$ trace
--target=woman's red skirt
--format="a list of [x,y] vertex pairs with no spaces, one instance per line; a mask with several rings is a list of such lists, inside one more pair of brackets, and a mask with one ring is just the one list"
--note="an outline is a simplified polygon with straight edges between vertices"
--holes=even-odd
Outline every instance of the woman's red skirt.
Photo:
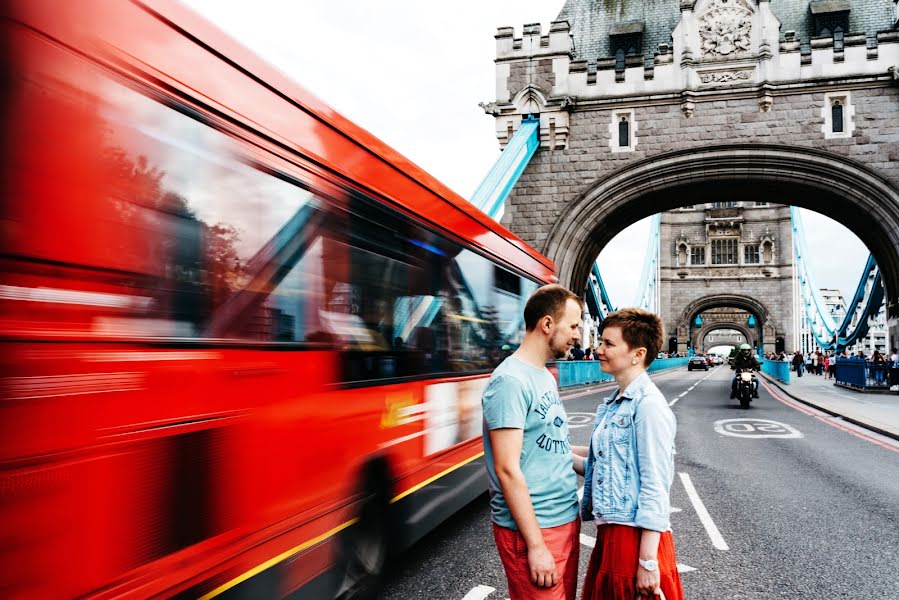
[[[636,583],[640,541],[643,529],[623,525],[605,524],[597,527],[596,543],[589,562],[581,600],[637,600],[642,597],[637,596]],[[670,531],[661,534],[657,557],[661,578],[661,588],[665,595],[666,600],[683,600],[684,595],[678,572],[673,537]]]

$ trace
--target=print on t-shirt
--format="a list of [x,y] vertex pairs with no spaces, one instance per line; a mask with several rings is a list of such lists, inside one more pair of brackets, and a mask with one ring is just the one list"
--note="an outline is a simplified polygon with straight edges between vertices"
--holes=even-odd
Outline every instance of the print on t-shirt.
[[541,434],[535,441],[536,445],[544,451],[560,454],[567,454],[571,451],[570,438],[566,422],[566,415],[560,399],[557,392],[550,390],[545,392],[536,405],[534,410],[546,424],[546,432]]

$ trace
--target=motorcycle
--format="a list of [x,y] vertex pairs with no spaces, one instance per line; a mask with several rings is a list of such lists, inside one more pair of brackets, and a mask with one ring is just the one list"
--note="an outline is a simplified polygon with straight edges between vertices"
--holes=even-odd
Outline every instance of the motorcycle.
[[751,369],[740,369],[737,373],[737,397],[739,400],[741,408],[748,409],[752,398],[757,396],[755,384],[755,377]]

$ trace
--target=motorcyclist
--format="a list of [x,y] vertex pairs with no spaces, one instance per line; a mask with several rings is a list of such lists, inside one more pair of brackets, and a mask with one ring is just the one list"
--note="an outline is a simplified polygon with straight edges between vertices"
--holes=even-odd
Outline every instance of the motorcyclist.
[[[762,366],[752,353],[752,349],[748,343],[741,344],[738,354],[734,358],[732,367],[735,371],[730,398],[736,398],[738,382],[738,375],[741,369],[750,369],[757,372]],[[758,398],[758,380],[755,376],[753,379],[753,397]]]

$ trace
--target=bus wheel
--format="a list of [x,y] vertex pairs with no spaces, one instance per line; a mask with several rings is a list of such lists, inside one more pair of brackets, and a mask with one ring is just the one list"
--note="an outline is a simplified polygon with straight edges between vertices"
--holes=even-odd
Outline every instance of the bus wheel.
[[361,487],[363,493],[358,514],[358,521],[343,531],[340,543],[341,554],[338,564],[338,586],[335,595],[335,600],[369,600],[379,597],[389,550],[388,540],[389,536],[390,489],[389,476],[386,466],[382,461],[370,463],[364,468]]

